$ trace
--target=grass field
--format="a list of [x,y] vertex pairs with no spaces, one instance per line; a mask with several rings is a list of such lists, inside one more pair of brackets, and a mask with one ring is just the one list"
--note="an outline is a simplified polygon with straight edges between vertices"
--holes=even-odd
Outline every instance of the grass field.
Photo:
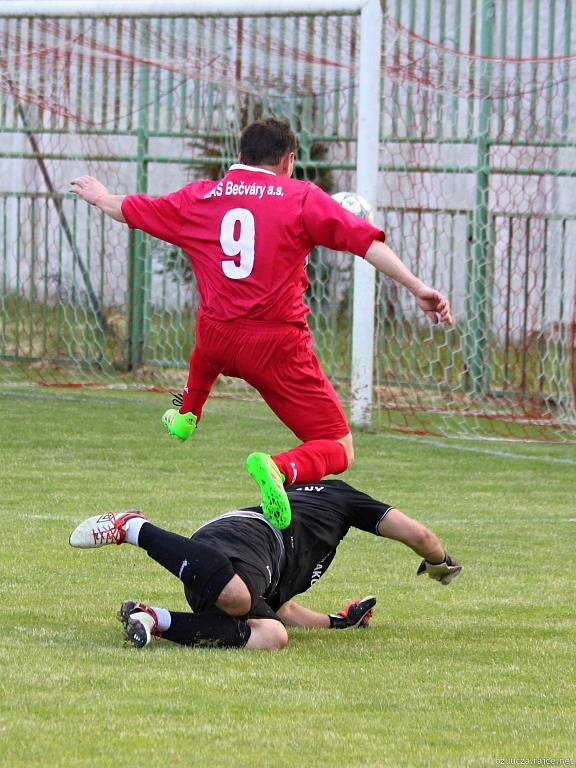
[[576,451],[574,447],[435,440],[379,434],[356,435],[357,460],[345,479],[430,525],[465,566],[462,576],[447,588],[414,575],[419,559],[403,546],[353,531],[342,544],[330,572],[300,601],[316,610],[336,611],[351,597],[374,593],[380,601],[370,630],[342,632],[291,630],[287,650],[275,653],[180,648],[162,641],[141,652],[123,647],[115,613],[122,599],[133,597],[180,610],[186,606],[178,582],[134,547],[110,547],[96,551],[71,550],[67,540],[72,525],[89,514],[139,505],[156,523],[185,534],[214,514],[258,499],[241,466],[251,449],[272,450],[292,445],[292,438],[259,403],[211,399],[193,443],[178,445],[162,434],[158,416],[168,404],[167,396],[139,393],[8,388],[0,390],[1,501],[0,765],[5,766],[175,766],[220,768],[371,766],[493,766],[515,759],[526,765],[576,764],[576,694],[574,568],[576,521]]

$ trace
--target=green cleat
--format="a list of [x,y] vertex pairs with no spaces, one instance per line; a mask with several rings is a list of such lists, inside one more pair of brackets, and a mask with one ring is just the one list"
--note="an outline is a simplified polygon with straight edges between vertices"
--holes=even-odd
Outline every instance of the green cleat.
[[287,528],[291,521],[291,513],[290,504],[283,484],[284,478],[271,456],[265,453],[256,452],[249,455],[246,461],[246,469],[259,486],[262,494],[262,509],[264,517],[273,525],[280,530]]
[[162,418],[162,422],[169,434],[176,437],[182,441],[186,441],[195,429],[197,421],[196,416],[192,413],[182,414],[175,409],[168,409],[164,414]]

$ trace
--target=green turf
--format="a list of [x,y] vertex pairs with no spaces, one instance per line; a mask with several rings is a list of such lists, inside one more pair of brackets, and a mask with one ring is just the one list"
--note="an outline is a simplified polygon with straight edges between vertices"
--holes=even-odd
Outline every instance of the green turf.
[[576,759],[574,571],[576,464],[575,447],[448,441],[369,434],[356,435],[357,461],[345,479],[432,526],[465,566],[462,576],[447,588],[415,575],[418,558],[400,545],[354,531],[346,538],[330,571],[302,600],[304,605],[327,612],[339,609],[348,598],[374,593],[380,598],[370,630],[344,632],[291,630],[288,648],[278,653],[184,649],[162,641],[141,652],[123,647],[115,613],[122,599],[134,597],[182,610],[185,605],[178,582],[135,548],[127,546],[91,551],[72,550],[66,540],[73,525],[88,514],[138,505],[157,523],[185,534],[214,513],[257,501],[257,492],[242,466],[250,450],[272,451],[292,444],[291,435],[258,403],[211,399],[198,432],[184,445],[166,437],[159,421],[168,397],[154,394],[21,388],[0,390],[1,500],[0,766],[150,766],[157,765],[218,768],[363,766],[491,766],[499,759]]

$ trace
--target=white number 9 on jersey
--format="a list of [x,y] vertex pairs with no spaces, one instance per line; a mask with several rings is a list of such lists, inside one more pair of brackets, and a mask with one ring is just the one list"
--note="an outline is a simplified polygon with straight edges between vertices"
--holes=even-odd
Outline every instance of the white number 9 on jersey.
[[230,259],[223,259],[222,264],[223,271],[228,278],[235,279],[247,278],[252,272],[254,261],[255,239],[255,224],[253,215],[249,210],[242,208],[233,208],[226,213],[221,221],[220,241],[223,252]]

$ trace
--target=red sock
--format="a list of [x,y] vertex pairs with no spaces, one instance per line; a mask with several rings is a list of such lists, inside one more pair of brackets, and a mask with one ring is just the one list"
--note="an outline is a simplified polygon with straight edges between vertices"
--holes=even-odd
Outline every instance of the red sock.
[[212,367],[196,345],[191,355],[190,360],[187,384],[183,392],[183,403],[179,410],[180,413],[193,413],[197,418],[197,422],[199,422],[202,414],[203,407],[210,393],[212,387],[219,374],[218,368]]
[[345,471],[348,466],[347,454],[343,445],[335,440],[313,440],[304,443],[291,450],[271,456],[284,476],[286,484],[291,484],[297,482],[307,483],[320,481],[323,477],[329,474],[338,474]]

